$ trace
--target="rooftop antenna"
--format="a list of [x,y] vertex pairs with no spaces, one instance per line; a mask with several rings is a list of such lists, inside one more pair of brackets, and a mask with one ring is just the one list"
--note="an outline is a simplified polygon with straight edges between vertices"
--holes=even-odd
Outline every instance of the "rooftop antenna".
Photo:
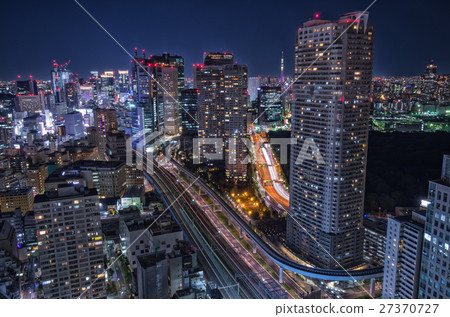
[[282,50],[281,54],[282,52],[281,57],[281,77],[280,82],[283,83],[284,81],[284,55],[283,57],[284,53]]

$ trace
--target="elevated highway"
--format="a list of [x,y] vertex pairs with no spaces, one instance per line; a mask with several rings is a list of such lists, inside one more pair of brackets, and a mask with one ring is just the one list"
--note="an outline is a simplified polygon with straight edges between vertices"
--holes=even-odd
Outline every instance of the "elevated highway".
[[346,281],[363,280],[375,278],[383,276],[383,267],[379,267],[356,270],[351,270],[327,269],[312,267],[298,263],[287,258],[276,251],[243,220],[221,197],[204,182],[185,168],[175,160],[171,160],[171,163],[181,172],[187,176],[193,181],[196,180],[196,184],[222,208],[232,222],[253,241],[254,247],[258,247],[273,261],[280,266],[280,275],[282,275],[281,269],[286,269],[293,272],[312,278],[324,280],[341,281]]

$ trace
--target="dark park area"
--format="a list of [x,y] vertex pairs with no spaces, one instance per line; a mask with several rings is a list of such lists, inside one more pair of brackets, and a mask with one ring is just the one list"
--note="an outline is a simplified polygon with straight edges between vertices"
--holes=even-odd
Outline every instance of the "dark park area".
[[[380,206],[382,212],[392,212],[395,207],[413,207],[419,205],[421,199],[427,199],[428,181],[440,178],[443,154],[450,154],[450,134],[445,132],[427,133],[404,133],[400,132],[386,133],[371,131],[369,135],[369,146],[365,195],[365,213],[378,213]],[[271,131],[268,135],[272,138],[290,138],[290,131]],[[289,179],[289,163],[281,166],[287,179]],[[273,151],[279,156],[279,150]]]

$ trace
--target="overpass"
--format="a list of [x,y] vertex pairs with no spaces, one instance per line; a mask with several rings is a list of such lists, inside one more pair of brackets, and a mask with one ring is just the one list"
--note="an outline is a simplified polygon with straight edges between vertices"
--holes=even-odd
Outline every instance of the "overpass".
[[258,247],[273,261],[280,266],[280,280],[282,280],[282,274],[284,269],[312,278],[324,280],[341,281],[350,281],[371,279],[383,276],[383,267],[379,267],[356,270],[325,269],[306,266],[289,259],[277,252],[242,219],[221,197],[204,182],[198,178],[176,161],[172,159],[171,163],[175,165],[177,169],[190,178],[191,181],[196,180],[196,184],[212,198],[223,210],[227,214],[229,221],[233,221],[239,228],[241,232],[245,232],[248,237],[254,242],[254,250]]

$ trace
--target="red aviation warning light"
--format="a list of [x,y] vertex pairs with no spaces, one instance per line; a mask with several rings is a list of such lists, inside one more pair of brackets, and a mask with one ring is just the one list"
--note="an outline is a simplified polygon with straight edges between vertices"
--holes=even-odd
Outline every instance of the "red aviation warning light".
[[317,19],[320,17],[319,13],[316,13],[315,16],[316,20]]

